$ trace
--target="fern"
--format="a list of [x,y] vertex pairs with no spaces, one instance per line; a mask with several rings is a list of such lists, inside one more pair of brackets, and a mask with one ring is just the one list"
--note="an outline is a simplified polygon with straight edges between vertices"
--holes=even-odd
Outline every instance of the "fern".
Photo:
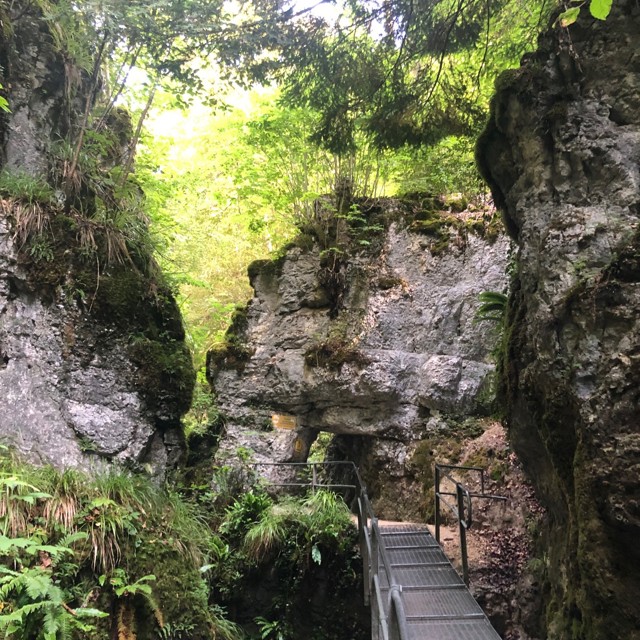
[[478,298],[481,303],[476,314],[476,319],[480,321],[484,320],[488,320],[496,322],[502,322],[505,316],[508,298],[505,294],[493,291],[484,291],[479,294]]
[[[36,602],[27,604],[8,614],[0,615],[0,629],[7,627],[12,623],[18,623],[22,625],[27,617],[33,613],[38,612],[47,607],[48,603],[46,602]],[[13,625],[9,631],[13,631],[18,630],[19,626]]]
[[[63,591],[53,583],[51,574],[39,568],[24,569],[21,573],[0,566],[0,601],[9,602],[16,608],[8,614],[0,615],[0,629],[6,629],[7,634],[17,634],[17,637],[32,637],[44,640],[65,640],[70,637],[74,619],[65,604],[65,597]],[[97,610],[87,609],[72,612],[79,617],[102,617],[107,615]],[[39,629],[40,633],[36,636],[29,635],[27,629]],[[30,601],[22,605],[26,597]]]

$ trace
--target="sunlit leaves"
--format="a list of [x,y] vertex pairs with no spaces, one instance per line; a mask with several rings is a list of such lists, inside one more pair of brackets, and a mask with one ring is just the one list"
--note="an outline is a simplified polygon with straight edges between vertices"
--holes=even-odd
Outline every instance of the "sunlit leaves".
[[284,97],[293,104],[309,106],[321,114],[313,139],[336,153],[353,153],[357,131],[365,133],[378,148],[399,148],[406,144],[418,145],[431,144],[448,135],[473,135],[483,126],[493,81],[498,72],[517,63],[523,52],[533,47],[548,10],[545,1],[505,0],[498,3],[487,0],[440,0],[414,3],[403,0],[383,0],[376,2],[352,0],[346,13],[334,28],[316,29],[295,51]]
[[576,21],[579,16],[580,12],[580,7],[573,7],[561,13],[558,17],[558,22],[561,27],[568,27]]
[[[592,16],[599,20],[606,20],[612,8],[613,0],[590,0],[589,5],[589,11]],[[579,17],[582,6],[584,6],[585,2],[581,2],[578,6],[571,7],[562,12],[558,17],[556,23],[565,28],[575,23]]]
[[602,20],[606,20],[611,10],[612,6],[612,0],[591,0],[589,9],[592,16],[597,19]]

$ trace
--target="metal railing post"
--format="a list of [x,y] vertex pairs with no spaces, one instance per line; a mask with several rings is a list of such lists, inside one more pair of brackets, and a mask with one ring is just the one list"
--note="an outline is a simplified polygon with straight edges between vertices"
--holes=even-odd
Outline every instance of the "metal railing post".
[[369,606],[371,593],[370,589],[371,569],[369,551],[367,543],[367,534],[365,530],[366,524],[366,515],[364,512],[364,498],[362,494],[358,499],[358,514],[357,512],[360,550],[363,564],[363,578],[364,604]]
[[[377,597],[373,597],[371,603],[371,622],[372,640],[380,640],[380,628],[381,624],[379,606]],[[372,591],[375,595],[375,585]]]
[[316,488],[317,484],[317,474],[316,465],[314,462],[312,465],[312,491],[315,493]]
[[441,519],[440,510],[440,469],[437,464],[435,467],[435,478],[434,482],[435,490],[435,511],[434,515],[435,537],[437,542],[440,543],[440,523]]
[[467,524],[464,518],[465,502],[464,490],[460,483],[456,483],[459,532],[462,561],[463,579],[467,587],[469,584],[469,573],[468,566],[467,543],[466,536]]
[[373,576],[377,576],[379,572],[379,540],[376,529],[378,528],[374,525],[372,520],[370,531],[371,538],[372,542],[371,549],[371,572]]

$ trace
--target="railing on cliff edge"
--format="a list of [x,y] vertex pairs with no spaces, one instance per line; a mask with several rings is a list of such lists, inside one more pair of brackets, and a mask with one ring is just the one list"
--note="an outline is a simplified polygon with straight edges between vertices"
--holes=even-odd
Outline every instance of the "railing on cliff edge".
[[[252,463],[252,467],[268,467],[311,468],[311,478],[306,482],[269,482],[273,485],[292,488],[352,489],[357,492],[357,513],[360,549],[363,560],[364,580],[364,603],[371,608],[373,638],[380,640],[410,640],[407,620],[401,595],[402,587],[395,579],[378,523],[364,485],[354,462],[336,461],[335,462],[291,463]],[[337,483],[320,483],[318,469],[347,466],[355,479],[353,484]],[[382,589],[380,575],[383,570],[389,586]],[[383,591],[388,589],[386,608]]]

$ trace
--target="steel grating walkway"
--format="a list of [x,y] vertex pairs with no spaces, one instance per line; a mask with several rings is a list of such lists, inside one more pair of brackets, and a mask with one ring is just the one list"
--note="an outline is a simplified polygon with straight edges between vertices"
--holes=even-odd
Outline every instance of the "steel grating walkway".
[[[401,587],[401,596],[405,611],[410,640],[501,640],[499,636],[434,538],[424,525],[380,525],[380,534],[395,582]],[[389,607],[389,580],[381,557],[379,564],[379,577],[383,600]]]

